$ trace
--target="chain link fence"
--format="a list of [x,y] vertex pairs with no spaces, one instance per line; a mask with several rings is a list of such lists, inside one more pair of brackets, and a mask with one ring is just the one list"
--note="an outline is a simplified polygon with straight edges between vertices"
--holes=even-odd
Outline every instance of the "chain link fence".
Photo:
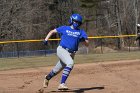
[[[56,52],[56,49],[59,44],[59,39],[54,39],[50,40],[48,45],[47,46],[43,45],[42,40],[28,40],[14,41],[10,41],[0,42],[0,46],[3,46],[3,49],[1,49],[0,56],[0,58],[15,57],[19,57],[36,56],[44,56],[57,53]],[[137,51],[140,50],[140,47],[136,44],[134,44],[135,39],[135,35],[125,35],[121,36],[103,36],[93,37],[89,37],[89,41],[90,43],[88,48],[84,47],[81,43],[77,52],[78,54],[99,53],[119,52],[127,51],[129,52],[133,51]],[[123,42],[124,40],[125,42],[126,43],[120,42],[120,41],[121,38]],[[34,46],[33,48],[27,47],[29,46]],[[10,45],[12,45],[12,47],[7,47]],[[7,51],[4,51],[5,50]]]

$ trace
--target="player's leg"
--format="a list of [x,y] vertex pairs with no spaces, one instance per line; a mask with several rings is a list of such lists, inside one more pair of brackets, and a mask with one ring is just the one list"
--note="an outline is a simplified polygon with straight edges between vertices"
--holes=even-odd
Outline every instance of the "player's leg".
[[[73,67],[74,63],[70,53],[66,50],[59,46],[57,49],[58,50],[57,55],[62,61],[63,62],[66,64],[66,67],[64,68],[61,80],[61,84],[59,85],[58,89],[68,89],[68,88],[65,84],[66,81]],[[74,54],[73,53],[73,55],[74,55]]]
[[[65,65],[66,63],[66,66],[63,71],[61,82],[61,84],[65,83],[70,73],[73,68],[74,63],[73,60],[74,54],[71,55],[66,57],[66,58],[70,60],[68,62],[66,61]],[[65,62],[65,61],[64,60],[64,62]]]
[[51,71],[48,75],[46,75],[44,80],[43,87],[47,87],[50,79],[59,73],[65,66],[65,64],[61,61],[59,61],[56,65]]

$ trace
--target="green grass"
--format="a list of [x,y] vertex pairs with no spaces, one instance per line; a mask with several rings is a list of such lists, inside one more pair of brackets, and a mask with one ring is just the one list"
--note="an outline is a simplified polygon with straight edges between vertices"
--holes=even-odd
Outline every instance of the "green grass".
[[[38,57],[29,57],[13,58],[0,58],[0,70],[18,69],[19,67],[20,69],[27,68],[33,68],[46,66],[50,66],[55,65],[58,60],[57,56],[55,55],[48,55],[50,56]],[[97,54],[91,54],[85,55],[87,54],[81,55],[76,55],[75,58],[75,62],[76,64],[83,63],[99,62],[115,61],[118,60],[125,60],[140,59],[140,51],[136,52],[129,52],[117,53],[113,53]]]

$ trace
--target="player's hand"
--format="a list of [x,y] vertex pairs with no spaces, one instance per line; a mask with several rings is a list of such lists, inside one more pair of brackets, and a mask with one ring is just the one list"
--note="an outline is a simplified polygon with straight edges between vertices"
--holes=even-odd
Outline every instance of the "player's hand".
[[44,40],[43,43],[44,45],[48,45],[48,41]]

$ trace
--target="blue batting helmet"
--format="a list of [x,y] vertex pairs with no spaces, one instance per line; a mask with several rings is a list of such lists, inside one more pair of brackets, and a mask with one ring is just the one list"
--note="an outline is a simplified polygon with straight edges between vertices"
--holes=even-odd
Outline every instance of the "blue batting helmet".
[[73,22],[73,21],[81,23],[79,25],[83,24],[82,23],[82,16],[79,14],[72,14],[70,17],[69,22],[70,26]]

